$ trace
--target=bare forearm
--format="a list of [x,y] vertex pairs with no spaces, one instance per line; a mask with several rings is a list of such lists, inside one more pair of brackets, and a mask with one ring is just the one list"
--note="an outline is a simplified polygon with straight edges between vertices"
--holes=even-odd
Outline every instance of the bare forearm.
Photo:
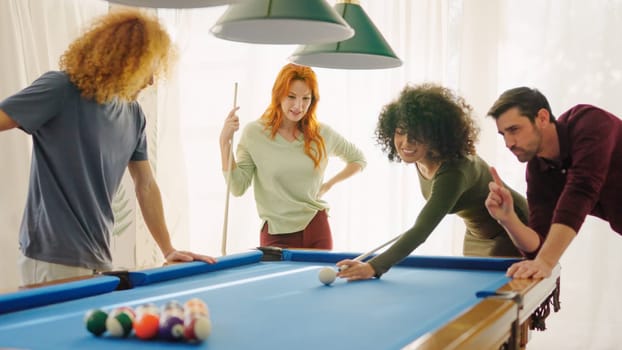
[[0,131],[2,131],[12,129],[17,127],[18,125],[15,121],[8,116],[1,108],[0,111]]
[[497,222],[504,228],[517,248],[526,253],[534,253],[540,246],[540,236],[532,229],[519,220],[517,215],[514,214],[506,220]]
[[507,276],[518,278],[545,278],[551,276],[553,270],[558,263],[561,257],[576,235],[576,231],[568,226],[561,224],[552,224],[548,234],[538,254],[534,260],[524,260],[514,264],[507,269]]
[[232,144],[230,140],[222,140],[221,138],[220,143],[221,155],[222,171],[230,171],[229,167],[231,163],[231,170],[235,169],[236,165],[235,159],[232,153]]
[[561,257],[574,238],[576,237],[576,231],[568,226],[561,224],[552,224],[549,233],[538,254],[536,259],[542,261],[551,267],[554,267],[559,261]]
[[361,171],[362,170],[362,166],[360,164],[356,163],[348,163],[344,168],[344,169],[331,178],[327,183],[331,185],[331,186],[344,180],[348,178]]
[[160,248],[165,257],[174,250],[165,221],[161,195],[159,188],[155,182],[151,182],[151,183],[143,187],[136,189],[136,194],[142,214],[146,224],[154,239]]

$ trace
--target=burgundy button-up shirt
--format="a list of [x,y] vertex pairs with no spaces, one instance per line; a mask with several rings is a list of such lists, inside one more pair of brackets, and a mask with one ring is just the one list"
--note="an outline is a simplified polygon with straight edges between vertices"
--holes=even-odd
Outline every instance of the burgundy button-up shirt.
[[613,230],[622,234],[622,121],[616,116],[595,106],[587,105],[577,105],[560,116],[556,122],[560,148],[560,159],[552,161],[537,157],[528,162],[526,171],[527,187],[527,196],[529,207],[529,226],[545,238],[551,225],[557,223],[566,225],[578,232],[588,214],[607,220]]

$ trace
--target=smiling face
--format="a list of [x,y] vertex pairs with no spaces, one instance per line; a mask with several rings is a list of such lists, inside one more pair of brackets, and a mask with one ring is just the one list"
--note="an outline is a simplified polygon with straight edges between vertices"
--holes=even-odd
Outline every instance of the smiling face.
[[[542,133],[538,124],[542,122],[537,116],[533,124],[529,118],[521,114],[519,108],[515,107],[509,109],[503,113],[496,119],[496,123],[499,134],[503,136],[506,146],[517,158],[521,162],[527,162],[537,155],[542,152]],[[548,118],[543,121],[548,123]]]
[[298,123],[306,114],[312,102],[312,92],[308,85],[303,80],[292,80],[289,91],[285,97],[281,101],[281,107],[284,116],[283,123]]
[[399,127],[395,129],[394,138],[394,143],[398,154],[402,161],[409,164],[421,161],[425,159],[428,153],[429,149],[427,144],[418,141],[413,138],[408,136],[407,130]]

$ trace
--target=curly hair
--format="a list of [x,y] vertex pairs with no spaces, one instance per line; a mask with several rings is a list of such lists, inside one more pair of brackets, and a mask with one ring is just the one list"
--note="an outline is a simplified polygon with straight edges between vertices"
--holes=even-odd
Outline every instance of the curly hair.
[[283,112],[281,108],[281,101],[289,94],[291,83],[296,80],[304,82],[308,86],[311,91],[312,96],[310,105],[305,115],[298,123],[298,127],[304,136],[304,153],[312,159],[316,168],[318,167],[322,159],[326,156],[326,152],[324,140],[319,132],[319,123],[316,116],[316,110],[319,99],[319,89],[316,74],[310,67],[290,63],[284,66],[279,73],[273,85],[271,103],[260,119],[265,123],[266,129],[270,129],[273,140],[283,120]]
[[444,161],[463,157],[474,154],[479,131],[472,117],[472,107],[462,98],[449,89],[432,83],[427,83],[414,86],[406,86],[401,92],[398,99],[384,106],[380,114],[375,133],[377,142],[391,161],[401,161],[394,142],[395,129],[399,128],[404,129],[408,134],[408,138],[426,144],[429,150],[426,157],[434,161]]
[[69,78],[80,90],[83,97],[103,104],[117,98],[124,101],[132,101],[151,79],[165,74],[174,55],[170,37],[156,18],[134,9],[126,9],[109,13],[95,20],[86,32],[71,43],[60,59],[60,68],[68,74]]

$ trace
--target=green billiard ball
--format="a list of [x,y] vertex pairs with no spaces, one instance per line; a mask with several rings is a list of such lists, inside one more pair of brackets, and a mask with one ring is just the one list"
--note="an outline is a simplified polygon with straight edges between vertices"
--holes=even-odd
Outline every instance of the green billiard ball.
[[108,332],[108,334],[114,337],[126,337],[132,332],[135,315],[132,309],[128,307],[121,307],[112,311],[108,316],[106,322],[106,329]]
[[98,309],[94,309],[87,312],[84,318],[87,330],[98,337],[106,331],[106,320],[108,316],[106,312]]

